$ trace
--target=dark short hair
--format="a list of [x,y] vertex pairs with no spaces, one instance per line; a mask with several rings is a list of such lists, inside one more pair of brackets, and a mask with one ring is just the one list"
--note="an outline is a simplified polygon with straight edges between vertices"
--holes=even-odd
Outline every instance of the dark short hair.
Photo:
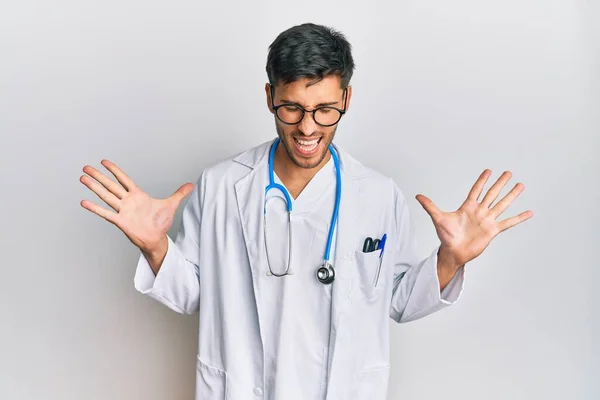
[[341,82],[341,87],[345,88],[348,86],[354,70],[354,63],[351,51],[351,46],[343,34],[329,27],[309,23],[305,23],[290,28],[279,34],[269,47],[266,68],[269,82],[273,87],[279,83],[291,83],[303,78],[310,78],[314,84],[331,75],[339,75]]

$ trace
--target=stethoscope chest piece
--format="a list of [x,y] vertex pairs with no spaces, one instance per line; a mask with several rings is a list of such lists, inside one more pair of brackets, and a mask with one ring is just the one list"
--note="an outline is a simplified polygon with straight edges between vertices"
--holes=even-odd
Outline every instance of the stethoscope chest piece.
[[317,269],[317,273],[316,273],[318,281],[324,284],[330,284],[334,281],[335,275],[335,271],[333,267],[330,263],[326,263]]

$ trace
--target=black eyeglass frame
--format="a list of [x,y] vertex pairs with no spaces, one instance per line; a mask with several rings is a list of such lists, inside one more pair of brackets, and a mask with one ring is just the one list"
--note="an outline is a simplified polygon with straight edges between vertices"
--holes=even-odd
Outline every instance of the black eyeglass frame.
[[[344,90],[344,98],[343,102],[344,106],[343,109],[331,106],[324,106],[318,107],[310,111],[305,109],[304,107],[297,103],[285,103],[275,106],[273,101],[274,97],[274,87],[270,84],[271,100],[271,104],[276,117],[278,120],[287,125],[296,125],[300,123],[304,118],[306,112],[312,113],[312,117],[316,124],[325,127],[330,127],[336,125],[340,121],[342,117],[346,112],[346,106],[348,91],[346,87]],[[282,120],[279,116],[277,110],[284,106],[294,106],[298,108],[302,111],[302,114],[298,121],[294,123],[290,123]],[[319,123],[315,118],[315,113],[322,109],[331,109],[335,110],[339,112],[339,117],[336,122],[327,125]]]

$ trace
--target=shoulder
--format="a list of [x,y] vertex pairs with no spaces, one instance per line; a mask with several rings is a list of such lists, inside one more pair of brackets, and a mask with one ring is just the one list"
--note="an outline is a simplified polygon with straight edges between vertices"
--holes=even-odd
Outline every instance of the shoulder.
[[401,193],[393,178],[376,168],[360,161],[341,147],[335,146],[340,156],[340,161],[342,165],[342,171],[350,178],[357,189],[361,192],[367,192],[379,196],[388,194],[394,196]]
[[198,179],[198,183],[203,182],[209,185],[214,184],[235,182],[243,177],[247,174],[266,157],[270,145],[273,141],[269,140],[251,148],[231,155],[210,165],[204,169],[201,175]]
[[365,164],[354,157],[342,148],[338,146],[335,146],[340,156],[340,160],[343,165],[342,169],[351,179],[358,193],[370,204],[377,204],[382,207],[390,206],[397,210],[403,209],[407,203],[405,195],[393,178],[374,167]]

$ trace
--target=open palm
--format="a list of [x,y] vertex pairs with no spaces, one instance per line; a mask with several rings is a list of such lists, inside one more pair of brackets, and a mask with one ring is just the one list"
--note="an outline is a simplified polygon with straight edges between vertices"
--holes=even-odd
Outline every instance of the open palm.
[[431,217],[442,246],[447,250],[457,265],[463,265],[480,255],[496,235],[532,217],[534,213],[529,210],[512,217],[500,221],[496,220],[510,205],[514,200],[524,189],[523,183],[517,183],[510,192],[494,205],[492,204],[513,174],[506,170],[490,188],[479,204],[478,199],[482,192],[484,186],[491,174],[491,170],[485,169],[476,181],[463,204],[456,211],[450,212],[441,211],[429,198],[421,194],[415,197]]
[[189,183],[184,184],[167,199],[154,199],[142,190],[115,164],[107,160],[100,162],[114,175],[118,183],[110,179],[91,166],[86,165],[83,170],[87,175],[81,176],[80,181],[102,199],[105,203],[111,207],[114,211],[101,207],[87,200],[81,201],[81,206],[96,214],[117,226],[128,238],[135,245],[143,251],[150,252],[161,242],[172,225],[176,210],[180,203],[193,189],[193,184]]

